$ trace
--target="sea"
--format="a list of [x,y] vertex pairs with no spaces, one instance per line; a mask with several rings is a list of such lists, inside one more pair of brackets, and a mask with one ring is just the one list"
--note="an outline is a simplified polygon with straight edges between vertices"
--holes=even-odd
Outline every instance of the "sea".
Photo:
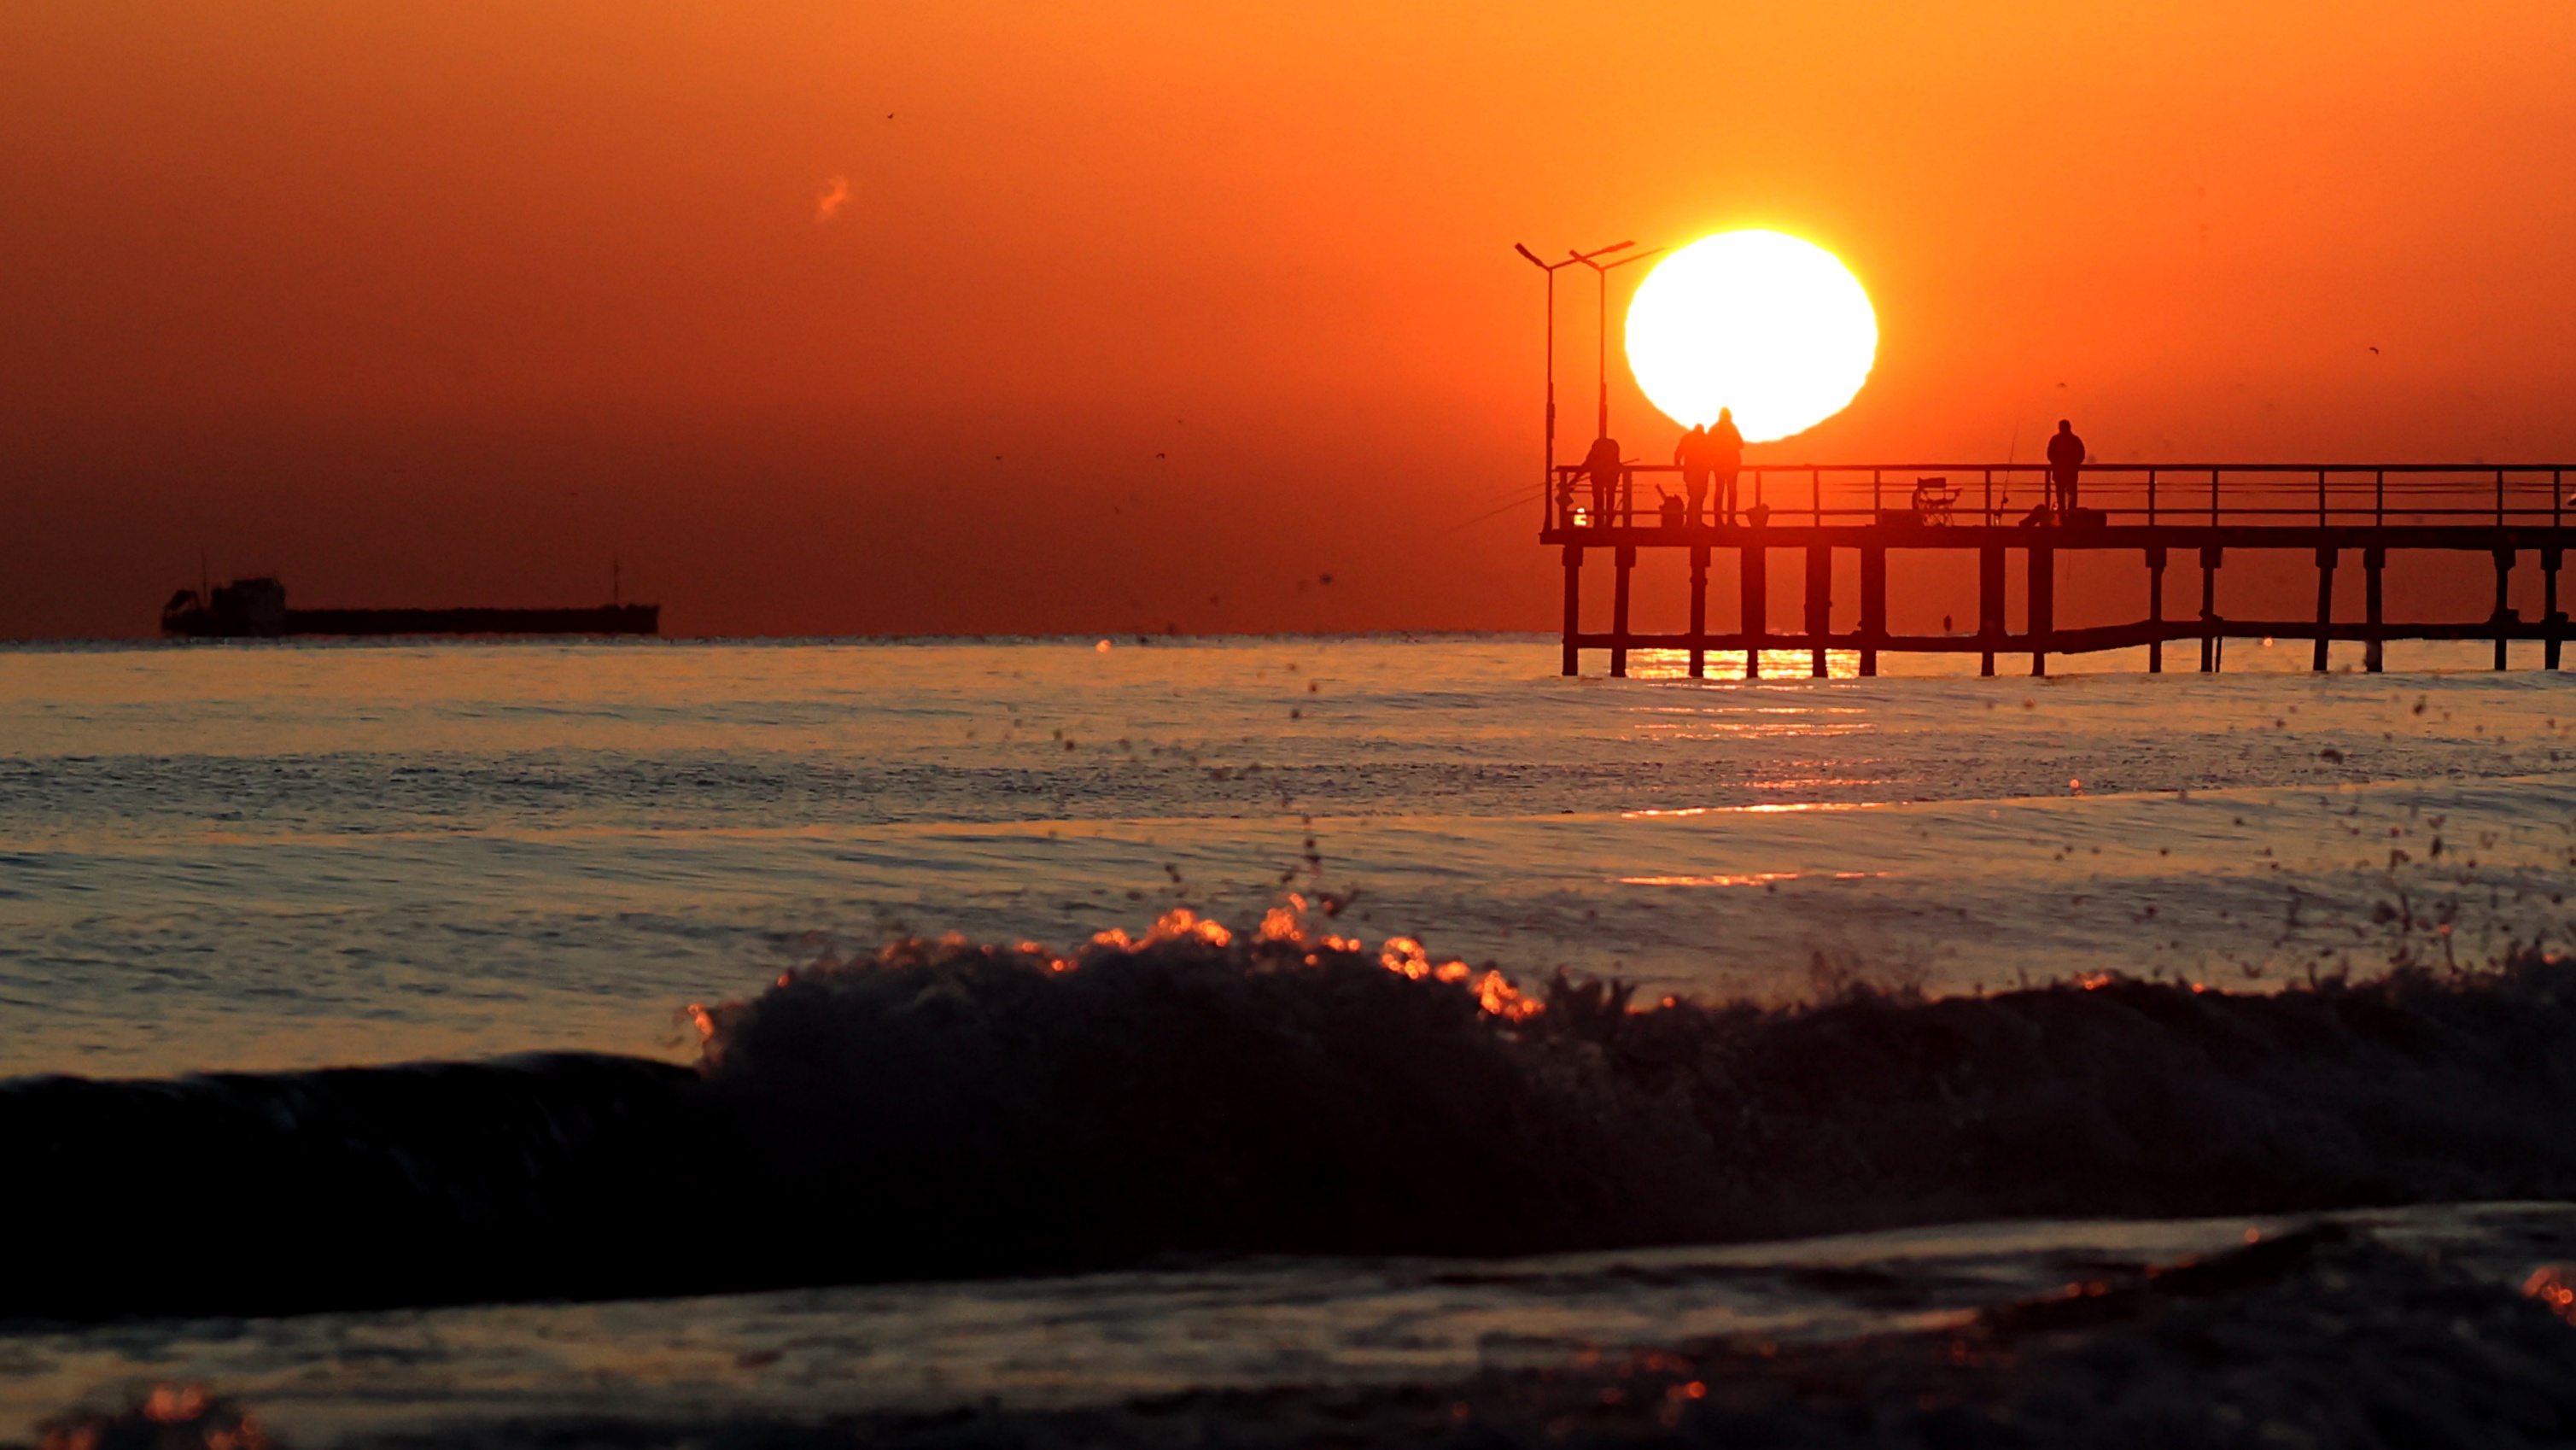
[[[50,1144],[66,1093],[230,1094],[377,1079],[328,1070],[605,1061],[710,1072],[727,1010],[902,969],[982,1003],[995,961],[1074,981],[1156,928],[1258,975],[1245,944],[1281,940],[1415,987],[1491,1007],[1595,982],[1725,1032],[1802,1030],[1845,1010],[1892,1022],[2128,999],[2255,1013],[2316,1001],[2466,1020],[2417,998],[2554,967],[2576,926],[2576,692],[2526,645],[2498,672],[2484,643],[2390,643],[2386,673],[2312,672],[2306,641],[2231,644],[2223,673],[2147,672],[2142,652],[1999,662],[1895,655],[1864,679],[1851,659],[1717,657],[1700,680],[1674,654],[1640,652],[1627,679],[1561,677],[1552,637],[1455,635],[1225,638],[29,644],[0,649],[0,1079],[0,1121]],[[1057,1415],[1199,1394],[1362,1389],[1580,1369],[1682,1343],[1828,1344],[1935,1331],[2121,1263],[2135,1273],[2332,1222],[2455,1260],[2509,1297],[2568,1221],[2555,1168],[2425,1175],[2398,1153],[2326,1190],[2002,1192],[1698,1228],[1411,1237],[1194,1238],[1104,1264],[942,1251],[913,1273],[834,1264],[817,1283],[615,1281],[442,1303],[285,1304],[255,1311],[121,1298],[0,1304],[0,1444],[177,1384],[245,1408],[289,1444],[476,1443],[507,1423],[852,1423],[850,1416]],[[10,1194],[78,1204],[79,1182],[21,1183]],[[1085,999],[1100,1033],[1147,1009]],[[869,966],[887,943],[915,943],[909,967]]]

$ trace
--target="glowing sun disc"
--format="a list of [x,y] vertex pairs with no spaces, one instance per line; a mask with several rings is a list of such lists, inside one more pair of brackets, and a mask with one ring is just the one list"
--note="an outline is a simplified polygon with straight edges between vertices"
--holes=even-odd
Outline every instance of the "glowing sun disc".
[[1857,393],[1874,364],[1878,335],[1874,311],[1857,278],[1832,254],[1803,240],[1763,229],[1713,235],[1680,249],[1661,261],[1638,288],[1627,312],[1626,351],[1636,382],[1659,410],[1683,425],[1714,423],[1721,408],[1732,408],[1735,423],[1747,442],[1769,441],[1800,432],[1841,411]]

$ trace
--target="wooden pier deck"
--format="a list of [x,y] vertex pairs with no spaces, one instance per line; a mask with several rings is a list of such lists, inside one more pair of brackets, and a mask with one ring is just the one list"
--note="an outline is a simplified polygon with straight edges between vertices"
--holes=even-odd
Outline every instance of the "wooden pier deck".
[[[2492,639],[2499,670],[2513,641],[2541,641],[2545,668],[2558,669],[2569,623],[2558,602],[2558,572],[2576,531],[2564,480],[2576,465],[2087,465],[2071,516],[2035,508],[2044,493],[2044,467],[2031,465],[1768,465],[1741,473],[1737,504],[1759,522],[1686,522],[1678,501],[1636,508],[1639,483],[1678,496],[1678,469],[1634,465],[1606,501],[1573,468],[1559,468],[1546,497],[1540,542],[1561,550],[1564,573],[1563,673],[1577,675],[1583,650],[1607,650],[1613,676],[1624,676],[1633,650],[1685,651],[1693,678],[1706,675],[1710,654],[1741,653],[1750,676],[1762,651],[1809,651],[1816,676],[1824,676],[1828,651],[1856,651],[1861,675],[1874,675],[1882,652],[1977,654],[1990,675],[1998,655],[2029,655],[2032,674],[2045,674],[2049,655],[2145,646],[2150,671],[2162,671],[2165,644],[2197,641],[2199,669],[2221,669],[2225,638],[2312,639],[2312,668],[2329,669],[2333,642],[2361,643],[2365,670],[2380,671],[2388,639]],[[1974,551],[1979,561],[1974,633],[1896,634],[1887,627],[1887,555],[1894,550]],[[2389,619],[2383,607],[2383,568],[2397,550],[2487,555],[2495,576],[2494,607],[2484,619],[2441,621]],[[2303,618],[2228,618],[2216,612],[2216,580],[2230,549],[2310,552],[2317,575],[2315,613]],[[2146,616],[2134,622],[2069,628],[2054,623],[2058,554],[2137,554],[2145,572]],[[1685,553],[1690,571],[1689,625],[1677,634],[1630,629],[1631,577],[1643,550]],[[1804,561],[1803,618],[1794,632],[1775,632],[1768,617],[1770,556],[1786,549]],[[1609,629],[1586,631],[1581,616],[1581,569],[1590,553],[1606,553],[1615,579]],[[1707,573],[1712,555],[1732,550],[1740,563],[1734,629],[1709,630]],[[1858,554],[1860,598],[1856,628],[1831,630],[1834,552]],[[2164,617],[2165,571],[2176,563],[2199,568],[2201,609],[2187,620]],[[2542,573],[2542,617],[2525,621],[2507,602],[2512,571],[2526,555]],[[2350,562],[2362,569],[2362,619],[2335,619],[2336,576]],[[2017,551],[2027,575],[2025,630],[2006,630],[2007,567]]]

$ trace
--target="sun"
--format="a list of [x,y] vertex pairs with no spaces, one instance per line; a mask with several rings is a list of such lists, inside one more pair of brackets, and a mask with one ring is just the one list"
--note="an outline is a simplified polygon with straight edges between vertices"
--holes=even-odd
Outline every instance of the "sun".
[[1636,291],[1627,313],[1625,350],[1643,393],[1665,414],[1684,425],[1710,423],[1727,407],[1747,442],[1769,441],[1802,432],[1843,409],[1863,385],[1874,362],[1879,334],[1873,309],[1860,283],[1834,255],[1802,239],[1766,230],[1743,230],[1710,236],[1682,248],[1659,263]]

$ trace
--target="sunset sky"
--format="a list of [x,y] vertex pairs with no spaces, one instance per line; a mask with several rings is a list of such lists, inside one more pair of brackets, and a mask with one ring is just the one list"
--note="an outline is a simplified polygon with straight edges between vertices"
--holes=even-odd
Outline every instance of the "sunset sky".
[[[1876,373],[1846,413],[1756,456],[1791,461],[2031,457],[2057,416],[2072,416],[2102,459],[2561,460],[2576,456],[2576,8],[2561,4],[1631,5],[652,3],[17,0],[0,23],[0,636],[148,634],[162,598],[199,573],[279,572],[302,604],[597,603],[614,557],[675,634],[1551,628],[1555,566],[1522,507],[1538,455],[1541,283],[1511,246],[1675,245],[1728,227],[1776,227],[1833,250],[1871,291],[1883,336]],[[1568,434],[1584,432],[1592,334],[1589,278],[1561,294]],[[1666,454],[1674,437],[1614,363],[1614,428],[1633,453]]]

